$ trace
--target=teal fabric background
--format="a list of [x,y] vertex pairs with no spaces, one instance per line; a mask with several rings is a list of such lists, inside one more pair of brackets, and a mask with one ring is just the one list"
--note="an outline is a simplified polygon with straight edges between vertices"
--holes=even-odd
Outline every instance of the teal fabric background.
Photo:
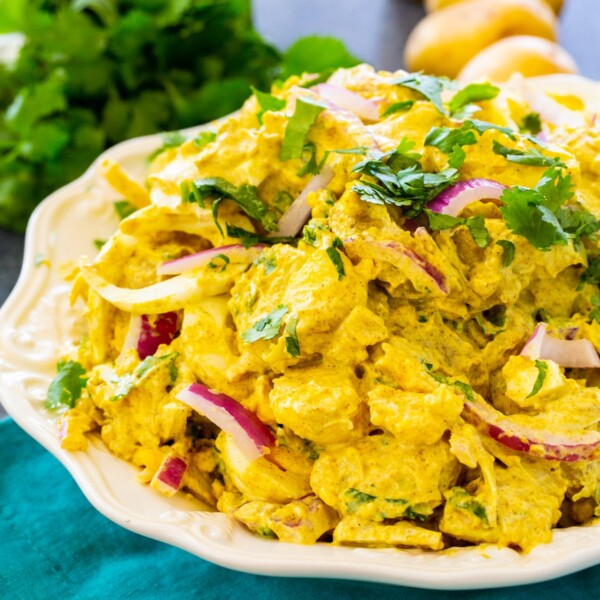
[[8,600],[168,599],[172,600],[196,598],[210,600],[244,599],[253,600],[315,600],[320,599],[385,600],[389,598],[408,600],[518,600],[527,598],[549,600],[582,600],[600,598],[600,566],[548,583],[501,590],[462,592],[437,592],[369,583],[312,579],[273,578],[236,573],[211,564],[182,551],[126,531],[103,517],[89,504],[68,473],[56,459],[7,419],[0,423],[0,598]]

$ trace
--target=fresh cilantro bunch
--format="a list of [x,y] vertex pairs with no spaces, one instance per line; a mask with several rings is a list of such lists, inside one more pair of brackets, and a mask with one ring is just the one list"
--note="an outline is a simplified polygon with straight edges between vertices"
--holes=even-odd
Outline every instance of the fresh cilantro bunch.
[[26,40],[14,65],[0,65],[0,227],[23,230],[32,208],[52,191],[79,176],[105,147],[131,137],[162,131],[175,130],[208,121],[236,110],[250,93],[250,85],[266,91],[276,78],[304,72],[331,72],[334,68],[352,66],[358,62],[337,39],[312,37],[298,41],[283,55],[266,43],[252,27],[250,0],[15,0],[0,4],[0,32],[21,31]]

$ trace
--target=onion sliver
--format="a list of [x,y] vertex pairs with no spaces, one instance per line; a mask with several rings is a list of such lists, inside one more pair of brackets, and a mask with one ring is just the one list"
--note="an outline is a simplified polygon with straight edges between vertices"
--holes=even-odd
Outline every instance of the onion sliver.
[[184,475],[188,466],[184,460],[178,457],[171,456],[167,456],[163,461],[150,483],[150,486],[168,496],[172,496],[180,489]]
[[487,435],[510,449],[526,453],[539,458],[569,462],[585,461],[596,459],[600,448],[600,433],[596,431],[584,431],[577,433],[557,433],[531,428],[516,422],[508,416],[502,414],[489,405],[478,402],[466,401],[463,417],[480,429]]
[[309,194],[325,188],[333,178],[334,174],[333,169],[326,164],[320,173],[312,178],[281,218],[278,224],[278,230],[270,235],[270,237],[285,237],[289,236],[293,237],[298,234],[311,215],[311,209],[307,202]]
[[379,110],[377,104],[373,101],[365,98],[359,94],[342,87],[326,83],[317,85],[312,88],[321,98],[332,103],[341,108],[356,115],[362,119],[370,121],[377,121],[379,118]]
[[195,383],[178,393],[177,398],[208,419],[231,436],[236,445],[248,460],[254,460],[268,453],[275,445],[275,437],[267,427],[255,414],[227,395],[213,391],[200,384]]
[[588,340],[565,340],[552,337],[547,332],[547,323],[540,323],[536,327],[532,335],[526,343],[520,355],[533,360],[551,360],[563,367],[572,368],[600,368],[600,358],[593,344]]
[[107,282],[97,271],[94,265],[81,264],[81,273],[87,284],[100,296],[109,303],[126,312],[137,314],[160,314],[181,309],[188,303],[197,301],[202,298],[227,293],[232,286],[236,277],[240,272],[240,267],[236,265],[229,265],[225,271],[210,270],[210,272],[200,271],[190,274],[185,274],[139,289],[122,288]]
[[180,326],[180,315],[176,312],[169,312],[159,315],[155,315],[152,323],[150,315],[142,315],[140,319],[141,325],[136,347],[141,360],[149,356],[154,355],[159,346],[163,344],[168,345],[172,342],[179,332]]
[[481,178],[469,179],[471,180],[461,181],[448,187],[439,194],[428,204],[427,208],[433,212],[450,215],[454,217],[458,217],[465,207],[477,201],[490,200],[499,201],[502,194],[507,187],[495,181]]
[[157,275],[177,275],[206,265],[220,255],[225,256],[231,262],[248,262],[253,260],[267,246],[261,243],[247,249],[242,245],[235,244],[212,248],[196,253],[162,263],[157,269]]

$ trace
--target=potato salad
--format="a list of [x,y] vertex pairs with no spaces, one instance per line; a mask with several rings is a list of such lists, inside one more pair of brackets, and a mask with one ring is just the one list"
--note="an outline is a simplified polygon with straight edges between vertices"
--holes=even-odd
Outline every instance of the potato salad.
[[300,544],[325,543],[440,550],[455,546],[494,544],[524,552],[551,540],[553,528],[589,523],[600,514],[600,292],[600,179],[600,125],[577,97],[546,95],[524,78],[515,78],[500,87],[484,82],[460,85],[448,79],[403,72],[380,72],[364,64],[323,77],[294,77],[267,92],[255,90],[239,112],[197,135],[169,134],[151,158],[145,182],[136,181],[116,163],[103,164],[105,178],[124,198],[114,205],[123,219],[92,261],[84,256],[72,275],[72,300],[88,321],[84,338],[64,349],[45,406],[59,413],[59,437],[65,450],[85,450],[88,434],[95,432],[113,454],[139,467],[138,481],[163,495],[190,494],[209,509],[225,512],[257,535]]

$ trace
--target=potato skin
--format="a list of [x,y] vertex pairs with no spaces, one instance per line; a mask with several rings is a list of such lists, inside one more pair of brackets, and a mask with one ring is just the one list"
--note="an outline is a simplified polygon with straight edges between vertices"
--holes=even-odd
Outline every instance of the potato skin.
[[[445,7],[465,0],[424,0],[425,7],[428,13]],[[550,5],[556,14],[560,14],[561,11],[564,4],[564,0],[545,0],[548,5]]]
[[557,18],[548,5],[542,0],[466,0],[429,14],[418,24],[409,37],[405,50],[405,62],[409,71],[423,71],[430,74],[443,75],[454,78],[469,61],[482,50],[499,40],[512,35],[532,35],[556,41],[557,29]]
[[462,70],[459,75],[460,80],[466,82],[488,79],[497,82],[507,81],[515,72],[519,72],[526,77],[560,73],[577,73],[578,69],[576,63],[569,53],[554,42],[533,36],[511,36],[493,44],[476,55]]

